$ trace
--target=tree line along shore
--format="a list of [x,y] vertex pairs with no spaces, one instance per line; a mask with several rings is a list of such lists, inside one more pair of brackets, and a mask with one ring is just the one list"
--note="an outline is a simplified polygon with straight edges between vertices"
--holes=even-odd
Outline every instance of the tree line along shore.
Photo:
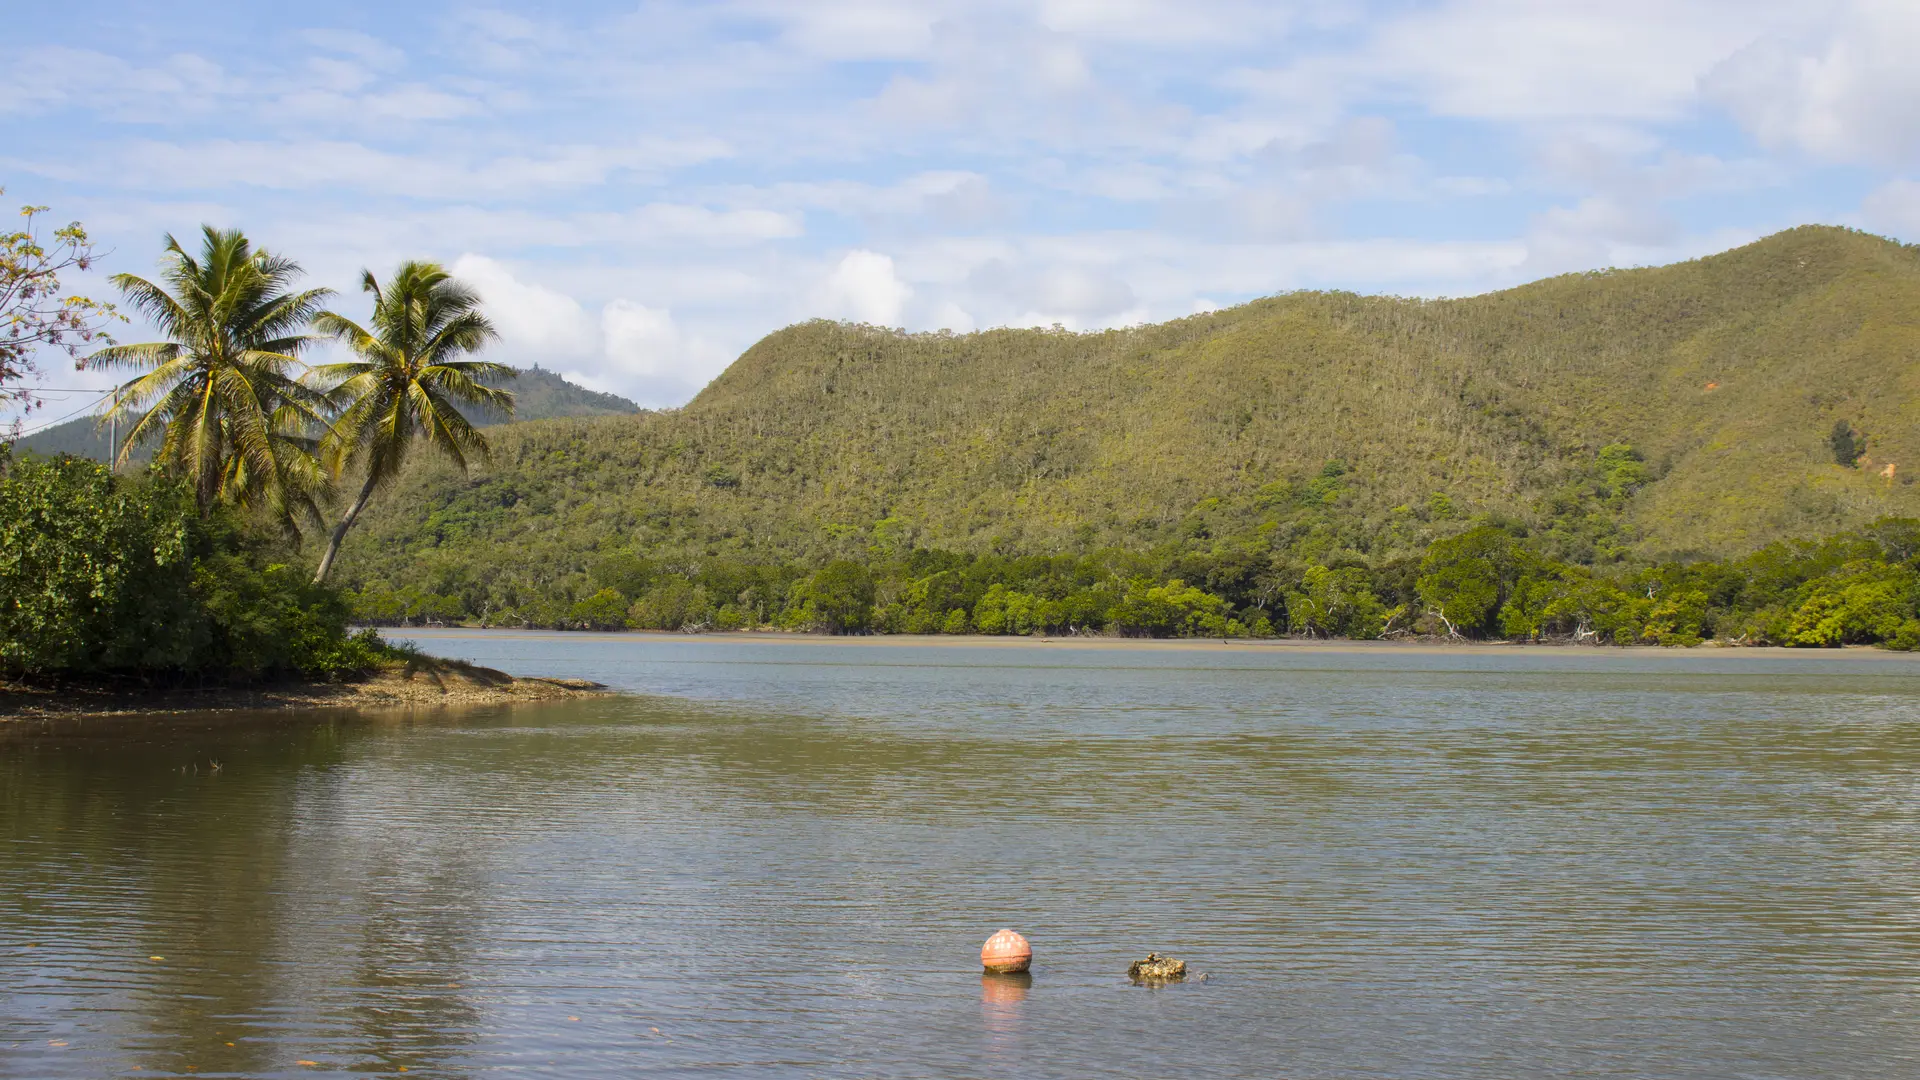
[[1422,557],[1381,565],[1277,565],[1249,550],[1222,556],[1106,550],[1083,554],[995,556],[922,549],[813,566],[719,561],[679,568],[636,555],[611,554],[590,567],[595,590],[575,602],[537,598],[523,607],[472,613],[458,596],[383,588],[347,594],[357,620],[388,626],[459,625],[574,630],[740,631],[777,630],[830,634],[1095,635],[1148,638],[1309,639],[1557,642],[1596,645],[1878,646],[1903,651],[1920,647],[1920,520],[1890,518],[1818,541],[1781,541],[1734,561],[1694,560],[1594,568],[1553,560],[1517,527],[1481,523],[1432,545]]

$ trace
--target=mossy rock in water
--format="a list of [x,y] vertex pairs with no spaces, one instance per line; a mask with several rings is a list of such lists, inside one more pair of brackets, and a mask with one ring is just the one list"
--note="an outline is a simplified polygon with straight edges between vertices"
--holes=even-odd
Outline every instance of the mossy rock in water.
[[1182,981],[1186,978],[1186,965],[1184,961],[1150,952],[1145,959],[1133,963],[1128,970],[1129,978],[1137,982],[1160,983]]

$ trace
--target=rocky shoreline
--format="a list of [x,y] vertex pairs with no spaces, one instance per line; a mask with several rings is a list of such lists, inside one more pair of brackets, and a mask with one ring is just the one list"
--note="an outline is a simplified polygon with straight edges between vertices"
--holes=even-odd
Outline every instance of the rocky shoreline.
[[440,661],[428,665],[400,666],[354,682],[289,682],[243,686],[139,688],[74,684],[0,687],[0,722],[43,719],[279,710],[427,708],[546,701],[610,695],[605,685],[584,680],[520,678],[489,668],[453,661]]

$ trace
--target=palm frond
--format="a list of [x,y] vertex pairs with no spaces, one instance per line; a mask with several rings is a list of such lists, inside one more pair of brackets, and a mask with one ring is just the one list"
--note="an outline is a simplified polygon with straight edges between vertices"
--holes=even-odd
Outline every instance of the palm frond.
[[109,411],[110,416],[119,416],[144,408],[152,401],[174,387],[188,385],[195,366],[191,357],[180,356],[143,375],[124,383],[114,391],[115,403]]
[[433,447],[449,457],[464,470],[470,467],[469,456],[485,461],[490,455],[490,449],[484,437],[460,412],[423,385],[416,382],[410,388],[410,396],[421,419],[426,440]]
[[184,347],[175,342],[155,342],[109,346],[96,351],[87,358],[85,366],[92,367],[151,369],[157,370],[181,356]]
[[512,416],[516,403],[515,395],[510,391],[484,384],[475,377],[476,373],[464,370],[448,365],[436,365],[424,369],[418,378],[419,382],[456,403],[487,408]]
[[160,286],[137,275],[124,273],[114,275],[109,279],[116,288],[120,290],[130,306],[170,336],[178,337],[183,335],[192,318],[190,311]]

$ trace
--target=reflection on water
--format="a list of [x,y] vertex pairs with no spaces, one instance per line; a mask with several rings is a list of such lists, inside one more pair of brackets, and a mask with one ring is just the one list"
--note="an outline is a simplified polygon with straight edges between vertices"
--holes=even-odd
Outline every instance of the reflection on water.
[[1033,984],[1033,976],[1028,972],[1014,973],[984,973],[981,977],[982,1028],[990,1061],[1014,1074],[1018,1074],[1024,1029],[1022,1022],[1025,1001]]
[[[598,677],[644,695],[530,708],[374,716],[152,721],[0,741],[0,1076],[400,1074],[605,1076],[740,1070],[757,1076],[1132,1075],[1146,1061],[1212,1076],[1913,1076],[1920,963],[1919,667],[1897,659],[1595,653],[1533,655],[748,645],[636,637],[438,635],[428,647],[525,672]],[[1150,949],[1175,953],[1216,977],[1166,992],[1131,987],[1125,969]],[[1037,942],[1034,976],[981,976],[978,942],[1005,925]]]
[[1008,973],[989,973],[981,975],[982,1002],[988,1006],[989,1015],[997,1014],[1006,1015],[1015,1011],[1006,1007],[1018,1005],[1026,999],[1027,991],[1033,986],[1033,977],[1030,972]]

